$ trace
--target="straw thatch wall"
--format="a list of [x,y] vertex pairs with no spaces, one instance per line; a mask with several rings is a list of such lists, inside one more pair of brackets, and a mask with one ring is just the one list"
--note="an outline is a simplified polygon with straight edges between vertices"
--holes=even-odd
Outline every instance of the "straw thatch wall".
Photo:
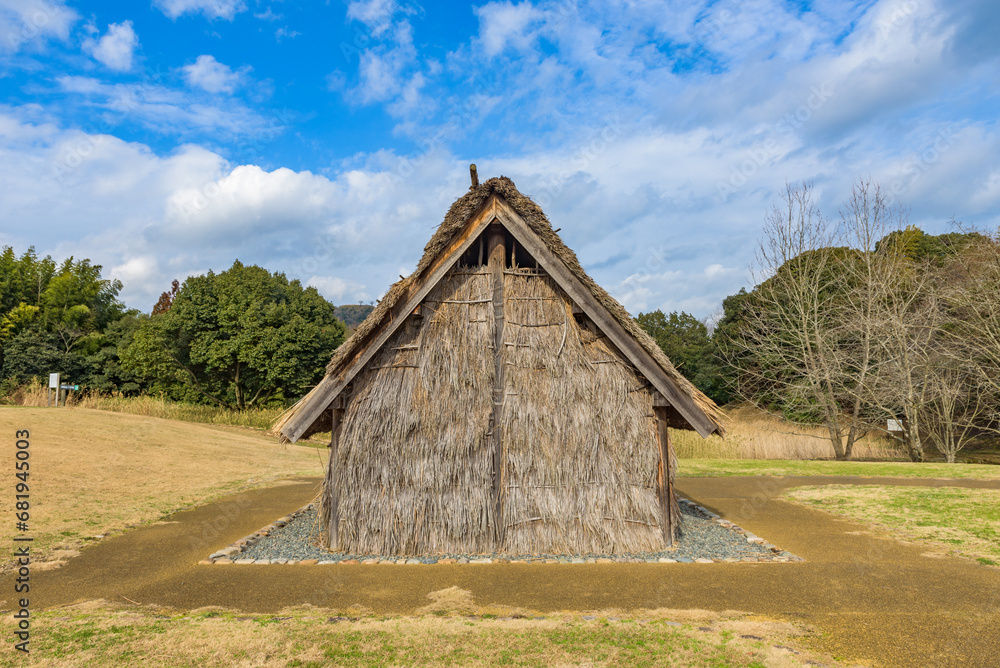
[[513,553],[596,552],[613,553],[664,549],[656,490],[658,447],[649,386],[607,342],[573,317],[569,300],[549,277],[535,270],[507,269],[504,274],[504,401],[501,420],[503,473],[501,481],[503,527],[498,527],[493,504],[491,416],[495,377],[493,287],[489,267],[456,267],[423,303],[421,317],[411,316],[358,377],[343,420],[336,462],[340,548],[351,552],[383,554],[504,551]]
[[610,553],[660,550],[665,547],[659,525],[656,473],[659,456],[651,396],[643,379],[607,342],[574,319],[570,302],[550,278],[531,270],[507,270],[505,277],[505,400],[502,425],[505,457],[503,510],[506,527],[505,549],[517,553],[597,552]]
[[[471,544],[482,550],[492,549],[495,523],[492,499],[492,455],[489,433],[494,377],[492,350],[493,319],[490,276],[485,269],[455,269],[424,301],[422,318],[410,317],[356,380],[341,428],[338,452],[339,542],[344,550],[366,553],[395,554],[466,550]],[[323,493],[324,507],[330,495]]]

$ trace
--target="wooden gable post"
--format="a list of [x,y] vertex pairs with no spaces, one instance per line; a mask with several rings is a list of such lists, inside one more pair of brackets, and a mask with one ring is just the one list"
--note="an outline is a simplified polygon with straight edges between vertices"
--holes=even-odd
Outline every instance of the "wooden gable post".
[[503,463],[502,430],[501,424],[505,394],[503,345],[504,341],[504,271],[506,264],[506,231],[502,225],[495,223],[490,226],[488,233],[488,264],[493,284],[494,334],[495,377],[492,420],[493,472],[492,489],[496,530],[497,549],[501,547],[505,529],[502,511],[502,485]]
[[329,511],[329,521],[328,532],[331,551],[339,549],[339,541],[338,530],[339,526],[338,489],[339,478],[338,453],[342,419],[345,411],[345,398],[341,395],[336,398],[331,406],[331,432],[330,453],[326,478],[324,488],[328,495]]
[[668,401],[658,392],[653,392],[653,405],[657,426],[657,437],[659,448],[659,459],[657,475],[657,488],[660,505],[661,525],[664,541],[667,547],[673,546],[680,521],[680,509],[673,489],[677,465],[677,459],[670,438],[668,428],[669,417],[668,413],[672,408]]

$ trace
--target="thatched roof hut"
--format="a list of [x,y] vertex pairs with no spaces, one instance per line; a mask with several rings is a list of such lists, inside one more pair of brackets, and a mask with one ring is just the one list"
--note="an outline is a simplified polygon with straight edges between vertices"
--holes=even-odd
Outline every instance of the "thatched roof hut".
[[689,383],[618,302],[588,276],[536,204],[518,192],[511,180],[501,176],[475,185],[455,203],[427,245],[415,272],[395,284],[332,359],[324,380],[279,419],[275,429],[291,442],[319,431],[332,431],[331,455],[320,506],[331,548],[359,553],[402,554],[443,552],[612,553],[661,550],[674,541],[680,515],[672,489],[676,464],[666,426],[695,430],[703,436],[724,430],[716,405]]

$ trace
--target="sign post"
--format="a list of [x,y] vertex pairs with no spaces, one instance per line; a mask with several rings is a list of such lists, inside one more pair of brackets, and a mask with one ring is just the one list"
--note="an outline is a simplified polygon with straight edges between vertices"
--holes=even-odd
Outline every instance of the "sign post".
[[55,406],[58,407],[59,403],[59,394],[61,390],[60,385],[60,373],[49,373],[49,381],[47,393],[47,406],[51,405],[51,397],[54,390],[55,395]]

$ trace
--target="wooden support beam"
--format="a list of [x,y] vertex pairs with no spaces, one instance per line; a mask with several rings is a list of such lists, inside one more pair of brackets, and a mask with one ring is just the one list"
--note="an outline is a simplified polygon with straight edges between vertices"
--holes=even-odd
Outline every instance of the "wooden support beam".
[[657,487],[660,509],[660,519],[663,538],[667,548],[673,545],[680,519],[679,507],[673,488],[677,463],[670,438],[667,423],[666,407],[653,405],[657,423],[657,438],[659,449],[659,458],[657,476]]
[[638,369],[701,436],[706,437],[716,431],[716,426],[693,400],[678,388],[675,381],[666,374],[655,360],[595,297],[591,291],[541,240],[521,217],[505,200],[497,198],[496,217],[522,246],[534,257],[548,274],[553,277],[574,303],[579,304],[586,314],[610,340]]
[[[487,250],[487,254],[488,262],[492,262],[495,249],[498,247],[505,247],[506,235],[504,228],[498,223],[493,223],[488,227]],[[506,252],[504,249],[504,258],[501,263],[501,267],[505,267],[505,258]]]
[[338,455],[341,426],[344,410],[342,401],[340,407],[332,408],[330,453],[327,474],[324,489],[328,496],[328,501],[330,510],[328,532],[331,550],[339,550],[339,538],[338,534],[339,522],[339,495],[338,490],[339,476]]
[[505,322],[504,309],[504,269],[506,264],[505,231],[500,225],[490,227],[488,244],[490,249],[488,265],[492,279],[493,291],[492,300],[494,312],[494,339],[493,343],[495,367],[495,381],[493,391],[492,431],[493,467],[492,491],[494,504],[495,532],[498,549],[502,542],[505,531],[505,523],[502,516],[502,488],[503,466],[502,422],[505,395],[504,374],[504,326]]

